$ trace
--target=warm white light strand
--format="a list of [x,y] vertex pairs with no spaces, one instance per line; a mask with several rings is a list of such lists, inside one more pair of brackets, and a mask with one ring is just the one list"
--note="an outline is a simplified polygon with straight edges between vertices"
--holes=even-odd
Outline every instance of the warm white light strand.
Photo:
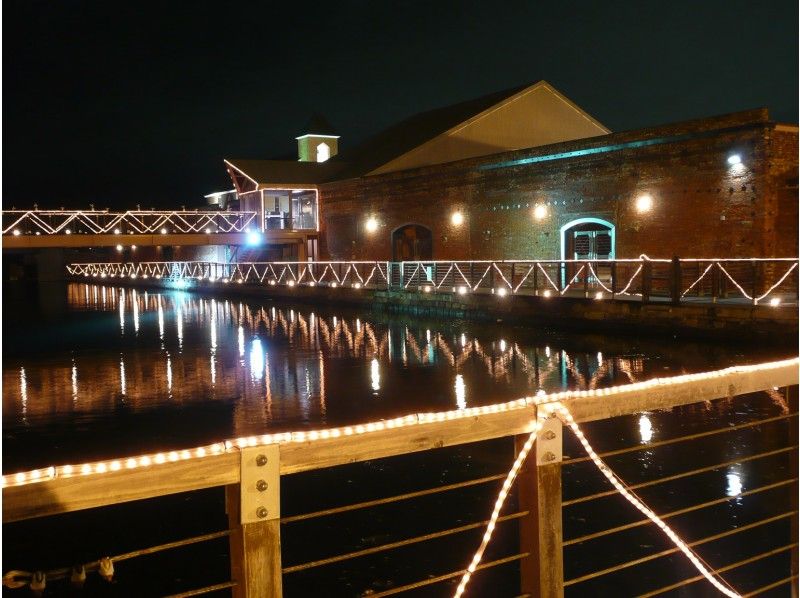
[[719,268],[726,276],[737,288],[745,298],[752,300],[754,298],[746,292],[743,288],[728,272],[720,263],[716,263]]
[[585,268],[585,266],[581,266],[569,282],[564,288],[564,289],[560,291],[560,294],[563,295],[577,279],[581,273]]
[[725,585],[718,578],[713,575],[695,552],[654,512],[648,507],[631,491],[626,488],[624,484],[610,469],[595,452],[578,426],[568,409],[562,405],[558,405],[554,407],[562,417],[581,443],[589,456],[601,472],[622,496],[660,528],[669,538],[687,557],[699,572],[722,593],[731,598],[741,598],[741,595]]
[[[596,389],[573,391],[565,391],[522,398],[503,403],[442,412],[420,413],[383,421],[341,428],[273,434],[236,439],[184,450],[179,453],[181,460],[214,455],[242,446],[243,441],[249,446],[264,445],[278,443],[299,443],[380,431],[386,429],[476,417],[491,414],[526,409],[535,406],[564,402],[577,398],[603,397],[609,400],[619,394],[645,391],[652,388],[674,387],[688,383],[721,378],[731,374],[764,371],[788,367],[797,368],[800,363],[799,357],[779,361],[750,365],[741,365],[713,371],[675,376],[668,378],[657,378],[625,385]],[[46,468],[2,476],[2,487],[21,485],[77,475],[92,475],[114,471],[111,465],[114,460],[76,465],[51,466]],[[156,454],[128,458],[125,462],[127,469],[156,465],[165,462]]]
[[[60,234],[71,234],[76,231],[68,227],[83,226],[91,234],[122,234],[121,227],[125,227],[138,234],[153,234],[165,226],[173,226],[175,231],[182,233],[199,233],[213,225],[218,233],[243,232],[255,220],[256,212],[174,211],[131,211],[121,212],[70,210],[30,210],[28,211],[3,211],[4,214],[15,214],[15,219],[12,224],[2,229],[3,236],[27,222],[37,234],[53,235]],[[50,220],[56,220],[57,224],[51,225]]]
[[794,263],[784,275],[771,287],[762,295],[756,298],[756,303],[767,297],[772,291],[782,284],[785,279],[789,276],[794,269],[798,267],[798,263]]
[[714,265],[712,262],[700,275],[680,296],[683,297],[690,292],[692,288],[700,282]]
[[540,421],[536,421],[528,438],[519,453],[501,488],[495,503],[493,511],[479,547],[463,575],[454,595],[454,598],[460,598],[482,558],[486,548],[492,537],[498,517],[513,483],[521,467],[534,444],[537,435],[542,425]]
[[617,293],[620,295],[627,295],[627,292],[637,275],[642,271],[643,267],[641,264],[634,273],[629,280],[628,284],[622,290]]

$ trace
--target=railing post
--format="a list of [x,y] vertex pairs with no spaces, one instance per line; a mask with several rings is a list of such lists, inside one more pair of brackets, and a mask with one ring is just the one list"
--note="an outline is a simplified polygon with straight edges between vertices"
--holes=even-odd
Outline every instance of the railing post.
[[515,286],[515,268],[516,262],[512,262],[511,266],[510,277],[510,285],[511,287],[510,292],[513,293]]
[[[528,511],[528,515],[520,519],[520,551],[530,553],[520,561],[521,582],[521,593],[535,598],[559,598],[564,596],[563,580],[561,465],[562,455],[562,425],[558,418],[548,418],[540,431],[534,448],[520,470],[518,482],[519,507],[520,511]],[[527,439],[527,435],[515,436],[515,452],[519,452]]]
[[584,270],[584,286],[583,284],[584,290],[584,298],[589,298],[589,266],[590,262],[586,261],[583,266]]
[[673,305],[679,305],[681,297],[682,271],[679,257],[675,256],[672,261],[670,276],[670,288],[671,300]]
[[792,278],[794,283],[795,299],[796,302],[800,303],[800,264],[798,264],[798,268],[795,268]]
[[[489,285],[493,295],[495,291],[495,262],[490,262],[490,270]],[[471,279],[471,286],[475,286],[474,280]]]
[[614,299],[617,293],[617,280],[618,282],[617,273],[617,264],[616,260],[611,262],[610,269],[611,281],[610,279],[611,287],[611,298]]
[[751,302],[753,306],[757,304],[757,298],[760,292],[759,268],[760,262],[754,259],[751,263],[751,273],[752,279],[751,292],[752,298]]
[[718,262],[713,262],[711,274],[711,289],[712,303],[716,303],[719,296],[720,282],[720,267]]
[[405,262],[400,262],[399,267],[399,286],[400,286],[399,290],[403,291],[404,287],[404,266]]
[[230,545],[231,577],[237,584],[233,589],[233,598],[280,598],[282,594],[282,568],[281,563],[279,490],[280,482],[278,445],[241,449],[241,484],[226,486],[226,506],[231,534],[229,539]]
[[647,259],[643,259],[642,280],[642,303],[648,303],[650,298],[652,283],[652,263]]
[[533,276],[533,278],[534,296],[538,296],[539,292],[538,291],[538,277],[539,263],[538,261],[534,263]]

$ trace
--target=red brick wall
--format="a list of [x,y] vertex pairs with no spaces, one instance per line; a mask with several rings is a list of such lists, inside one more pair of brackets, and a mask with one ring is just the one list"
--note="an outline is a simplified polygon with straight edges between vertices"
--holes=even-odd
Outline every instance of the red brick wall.
[[[580,217],[596,217],[616,225],[616,257],[635,257],[643,253],[653,257],[748,257],[766,255],[797,255],[797,134],[775,131],[764,109],[743,113],[519,151],[452,163],[321,185],[320,195],[323,256],[338,259],[391,259],[391,231],[410,222],[432,229],[434,259],[519,259],[560,257],[560,226]],[[492,169],[480,169],[487,165],[539,156],[673,136],[687,136],[667,143]],[[653,210],[641,215],[635,209],[635,199],[645,192],[653,197]],[[549,213],[541,222],[533,218],[534,205],[545,204]],[[364,225],[371,214],[379,221],[378,231],[369,234]],[[466,218],[460,228],[451,224],[450,215],[459,209]],[[734,152],[742,157],[742,165],[731,168],[726,159]],[[784,183],[794,171],[794,189]]]
[[767,141],[769,149],[769,157],[766,170],[768,179],[769,191],[768,196],[771,200],[765,207],[766,212],[764,236],[764,253],[780,257],[793,257],[798,255],[798,134],[796,130],[792,131],[773,129],[768,132]]

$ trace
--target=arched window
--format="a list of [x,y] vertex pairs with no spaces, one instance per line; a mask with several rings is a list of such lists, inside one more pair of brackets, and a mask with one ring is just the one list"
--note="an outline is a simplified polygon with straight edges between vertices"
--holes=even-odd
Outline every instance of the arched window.
[[[560,227],[561,260],[612,260],[616,258],[615,227],[613,223],[599,218],[587,217],[574,220]],[[575,276],[577,283],[584,279],[578,275],[578,266],[574,264],[566,264],[561,269],[561,283],[565,286],[567,280],[572,280]],[[610,267],[597,265],[596,270],[597,276],[602,280],[610,281]],[[589,276],[589,282],[593,282],[593,277]]]
[[318,144],[316,149],[317,153],[316,162],[323,162],[327,161],[330,157],[330,147],[326,143],[322,142],[322,143]]
[[397,228],[392,234],[392,245],[393,261],[405,261],[428,260],[432,260],[432,231],[425,226],[414,224],[410,224]]

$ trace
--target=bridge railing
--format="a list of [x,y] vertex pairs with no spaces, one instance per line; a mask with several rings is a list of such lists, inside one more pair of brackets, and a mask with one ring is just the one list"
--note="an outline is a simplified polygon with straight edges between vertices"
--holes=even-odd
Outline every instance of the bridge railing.
[[2,215],[2,234],[15,236],[26,235],[114,234],[147,234],[192,233],[206,234],[219,233],[240,233],[257,227],[256,212],[231,212],[187,210],[173,211],[142,210],[119,212],[88,210],[3,210]]
[[227,263],[189,262],[82,263],[68,265],[70,275],[95,277],[146,276],[193,278],[218,283],[257,284],[275,286],[317,286],[367,288],[424,293],[512,295],[530,295],[544,297],[573,297],[671,303],[733,301],[773,305],[797,304],[798,294],[798,258],[710,259],[642,259],[594,260],[417,261],[395,262],[373,261],[257,262]]
[[389,288],[391,263],[372,261],[328,262],[241,262],[237,263],[186,261],[160,262],[75,263],[67,266],[68,275],[95,278],[152,278],[191,279],[223,284],[255,284],[271,286],[324,286],[332,288]]
[[[479,585],[495,574],[516,579],[507,595],[602,595],[599,579],[631,594],[652,595],[730,577],[739,592],[748,596],[797,582],[797,505],[797,410],[798,358],[598,389],[542,394],[505,403],[442,412],[422,413],[357,425],[237,438],[199,447],[71,465],[59,464],[3,476],[3,524],[215,487],[224,487],[228,527],[84,563],[89,575],[134,567],[132,559],[194,544],[228,539],[231,576],[179,594],[189,596],[230,588],[235,596],[270,597],[319,593],[319,571],[336,566],[330,585],[345,570],[354,577],[347,589],[328,586],[330,592],[387,596],[431,586],[454,585],[469,569]],[[638,417],[640,436],[618,447],[608,441],[608,419]],[[43,579],[15,562],[3,583],[21,587]],[[48,584],[65,584],[70,568],[47,570]],[[680,552],[695,553],[708,574],[697,575]],[[347,480],[354,481],[366,491],[354,504]],[[718,415],[686,425],[687,419],[710,408]],[[761,466],[762,475],[742,476],[743,464]],[[694,484],[701,489],[686,496],[675,483]],[[126,518],[106,522],[119,534]],[[13,547],[6,545],[4,564],[15,560]],[[670,540],[660,531],[670,527],[680,531]],[[181,575],[175,560],[168,560],[171,575]],[[662,422],[655,439],[650,417]],[[517,492],[504,502],[517,476]],[[488,546],[487,559],[472,556]],[[355,472],[356,463],[365,463],[369,471]],[[302,492],[286,497],[290,485]],[[768,574],[758,578],[751,565]],[[454,470],[472,472],[452,478]],[[717,483],[725,471],[727,485]],[[50,517],[49,530],[60,521]],[[392,584],[379,583],[392,575]]]

